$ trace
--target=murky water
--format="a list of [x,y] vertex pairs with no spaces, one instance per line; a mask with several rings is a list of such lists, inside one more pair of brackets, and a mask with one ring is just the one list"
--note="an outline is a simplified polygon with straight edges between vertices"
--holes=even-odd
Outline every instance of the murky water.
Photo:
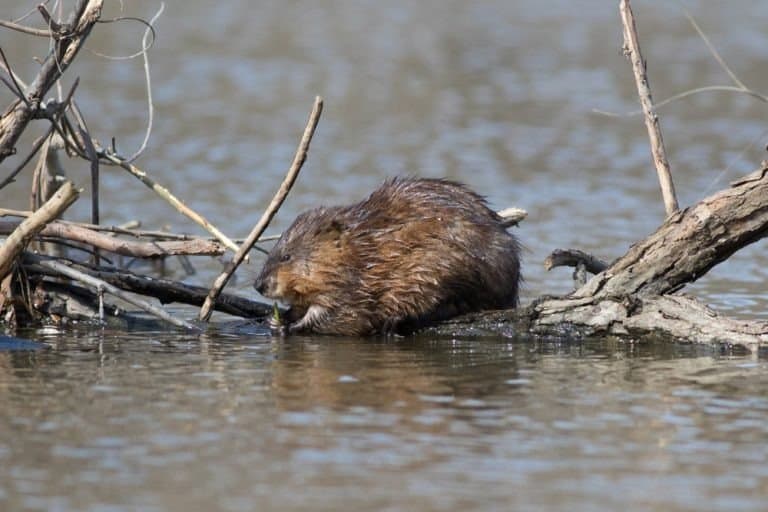
[[0,501],[6,510],[339,510],[763,510],[767,502],[768,368],[764,361],[722,356],[692,347],[525,343],[512,340],[406,340],[395,342],[298,338],[288,341],[219,336],[197,341],[159,334],[105,333],[98,335],[44,337],[55,349],[47,352],[0,354]]
[[[53,347],[45,352],[0,352],[0,509],[5,510],[532,510],[759,510],[768,508],[766,365],[763,360],[703,348],[599,343],[542,344],[523,340],[435,340],[273,339],[221,330],[199,340],[165,333],[90,332],[24,333]],[[279,232],[305,207],[357,200],[390,175],[446,176],[468,182],[498,208],[515,205],[530,211],[518,234],[526,246],[524,302],[540,294],[566,292],[571,286],[568,270],[545,273],[540,263],[554,247],[577,247],[612,260],[662,222],[663,210],[641,118],[599,116],[594,109],[625,113],[638,108],[630,66],[620,54],[621,36],[616,1],[432,1],[206,2],[168,1],[151,59],[156,118],[150,146],[138,164],[233,237],[246,235],[289,165],[315,94],[325,97],[325,110],[302,176],[270,230]],[[708,92],[662,108],[661,122],[681,205],[689,205],[755,168],[765,156],[767,106],[744,95]],[[732,85],[675,2],[634,2],[656,100],[702,85]],[[86,50],[68,73],[68,83],[80,75],[79,100],[93,132],[104,142],[115,136],[123,153],[131,153],[141,141],[147,116],[141,61],[112,61]],[[767,95],[768,12],[760,0],[684,3],[745,85]],[[761,241],[725,262],[688,290],[727,314],[765,319],[768,258]],[[147,227],[200,232],[133,178],[103,168],[102,214],[110,224],[137,218]],[[142,26],[126,22],[98,26],[88,44],[94,52],[122,56],[138,50]],[[0,42],[16,69],[29,78],[48,43],[2,31]],[[2,206],[25,207],[28,182],[24,179],[0,192]],[[139,0],[124,3],[127,15],[151,17],[160,4]],[[209,284],[219,266],[202,260],[190,282]],[[87,190],[87,164],[67,162],[69,174]],[[34,4],[0,5],[0,18],[16,18]],[[257,260],[231,289],[253,297],[249,281]],[[67,214],[72,218],[87,218],[87,193]],[[105,18],[119,16],[119,2],[107,2]],[[0,170],[4,176],[18,160],[8,159]],[[181,266],[170,261],[169,269],[182,278]],[[12,97],[0,86],[3,106]]]

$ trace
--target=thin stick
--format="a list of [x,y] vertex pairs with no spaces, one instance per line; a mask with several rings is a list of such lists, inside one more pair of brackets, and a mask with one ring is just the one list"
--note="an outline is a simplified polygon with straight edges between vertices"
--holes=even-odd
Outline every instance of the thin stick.
[[[145,237],[159,239],[189,241],[218,241],[214,238],[204,238],[186,234],[182,234],[153,230],[142,230],[121,226],[108,226],[62,220],[56,221],[63,224],[76,226],[95,231],[106,232],[118,234],[122,234],[139,238]],[[0,217],[27,217],[33,213],[29,211],[0,208]],[[280,234],[260,237],[256,242],[262,242],[273,241],[279,239]],[[238,242],[237,238],[234,242]],[[242,239],[238,243],[242,243]]]
[[235,254],[231,263],[227,265],[224,271],[215,281],[199,313],[199,320],[207,322],[210,318],[213,305],[232,275],[266,228],[286,198],[306,159],[310,143],[322,111],[323,99],[317,95],[301,140],[291,165],[278,191],[258,222],[254,227],[247,238]]
[[620,0],[620,11],[624,32],[624,52],[631,62],[640,101],[643,112],[651,146],[653,160],[658,174],[667,216],[671,215],[678,210],[678,204],[662,137],[659,121],[654,109],[645,63],[640,50],[633,13],[628,0]]
[[45,259],[35,255],[28,254],[27,257],[36,264],[83,283],[96,289],[97,293],[102,290],[115,296],[175,326],[183,328],[192,331],[201,331],[201,329],[193,324],[175,317],[171,315],[162,309],[154,306],[148,302],[131,296],[118,288],[104,281],[74,269],[60,262]]
[[133,162],[143,153],[146,148],[152,131],[154,116],[154,110],[151,79],[149,65],[147,39],[150,34],[152,34],[154,44],[154,30],[153,25],[165,9],[165,3],[161,2],[159,9],[153,18],[149,21],[149,25],[145,31],[142,41],[143,51],[141,52],[144,66],[148,109],[148,120],[144,138],[138,150],[132,155],[125,160],[128,162]]
[[5,241],[0,247],[0,281],[12,270],[16,259],[32,238],[38,234],[47,224],[57,217],[75,201],[79,194],[71,182],[66,181],[54,195],[35,212],[21,223]]
[[225,235],[206,219],[183,203],[171,193],[168,189],[154,181],[145,172],[108,151],[104,153],[104,158],[126,170],[159,195],[169,203],[181,213],[189,218],[202,227],[228,248],[235,252],[238,251],[238,246],[230,238]]
[[[30,107],[29,101],[26,97],[24,92],[21,88],[15,77],[15,74],[8,72],[9,76],[13,84],[15,91],[20,99],[29,107]],[[11,68],[4,53],[0,47],[0,59],[1,57],[5,68],[10,70]]]
[[[73,109],[78,132],[83,141],[87,156],[90,161],[91,179],[91,223],[98,225],[100,222],[100,215],[99,198],[100,192],[99,169],[99,158],[85,120],[77,109]],[[93,254],[93,262],[99,265],[99,252],[97,247]]]
[[1,189],[15,181],[15,177],[20,173],[44,144],[54,130],[54,126],[52,124],[43,136],[36,140],[30,153],[0,184],[0,189]]
[[53,31],[42,29],[38,29],[15,23],[10,21],[4,20],[0,20],[0,27],[4,27],[24,33],[40,37],[44,37],[48,38],[56,36]]

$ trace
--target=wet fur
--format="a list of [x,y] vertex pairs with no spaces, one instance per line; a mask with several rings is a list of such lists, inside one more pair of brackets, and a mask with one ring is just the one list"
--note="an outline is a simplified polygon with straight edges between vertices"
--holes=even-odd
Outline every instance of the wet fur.
[[404,332],[466,312],[517,306],[520,275],[519,246],[515,238],[506,231],[496,213],[488,208],[483,198],[456,182],[430,179],[396,178],[387,181],[367,198],[351,206],[318,208],[300,214],[273,248],[255,284],[263,295],[292,305],[287,318],[289,330],[336,334],[366,335],[381,332]]

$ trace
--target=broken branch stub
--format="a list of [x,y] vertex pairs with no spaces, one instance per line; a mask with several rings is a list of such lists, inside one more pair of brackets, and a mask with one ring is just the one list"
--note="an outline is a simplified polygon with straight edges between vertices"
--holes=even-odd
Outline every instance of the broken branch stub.
[[62,214],[77,198],[80,193],[68,180],[59,189],[54,195],[35,212],[23,221],[19,225],[8,237],[0,247],[0,281],[12,270],[15,261],[25,248],[31,239],[44,229],[47,224]]

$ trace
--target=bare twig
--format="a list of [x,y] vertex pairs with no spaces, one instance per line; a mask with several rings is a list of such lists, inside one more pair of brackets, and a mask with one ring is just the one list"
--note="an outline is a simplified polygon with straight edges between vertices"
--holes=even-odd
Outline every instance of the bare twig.
[[20,32],[36,36],[49,38],[55,35],[52,31],[43,29],[38,29],[15,23],[11,21],[4,20],[0,20],[0,27],[4,27]]
[[34,156],[46,142],[54,130],[53,124],[51,125],[45,134],[35,141],[31,152],[24,159],[0,184],[0,189],[1,189],[15,181],[15,177],[20,173]]
[[134,297],[120,289],[104,281],[74,269],[62,263],[50,260],[34,255],[29,254],[27,257],[36,264],[83,283],[96,289],[97,293],[103,291],[115,296],[175,326],[183,328],[192,331],[200,331],[201,329],[195,325],[171,315],[162,309],[154,306],[148,302]]
[[704,42],[713,57],[736,85],[744,90],[749,90],[746,86],[733,72],[729,67],[706,35],[690,13],[687,10],[683,9],[684,14],[693,27]]
[[[80,136],[83,140],[87,156],[90,161],[91,181],[91,223],[96,224],[100,224],[100,215],[99,198],[100,194],[99,173],[99,158],[91,136],[84,119],[78,110],[74,110],[77,129]],[[94,263],[98,264],[99,260],[99,253],[97,249],[93,255]]]
[[[144,50],[142,53],[143,64],[145,73],[145,79],[147,95],[148,119],[144,138],[140,146],[134,154],[127,158],[127,162],[133,162],[143,153],[147,146],[152,130],[154,118],[154,109],[152,92],[151,77],[149,66],[148,50]],[[165,3],[161,2],[160,8],[155,15],[149,22],[149,26],[145,31],[142,41],[143,48],[147,46],[147,39],[150,33],[152,33],[154,42],[154,30],[153,25],[165,9]]]
[[73,29],[66,36],[55,41],[51,52],[43,63],[36,77],[29,86],[26,97],[29,105],[18,99],[0,118],[0,162],[13,153],[16,142],[37,110],[38,106],[50,88],[60,77],[63,72],[73,61],[100,15],[103,0],[78,0],[66,24]]
[[134,21],[143,24],[147,27],[147,31],[152,35],[152,42],[146,42],[146,35],[144,36],[141,50],[129,55],[111,55],[91,50],[91,53],[102,58],[113,60],[129,60],[137,57],[145,53],[154,46],[156,38],[156,32],[153,25],[159,15],[163,11],[165,6],[164,2],[161,2],[161,6],[159,12],[149,21],[142,18],[126,16],[110,19],[103,19],[99,22],[105,24],[126,21]]
[[228,248],[236,252],[239,248],[234,242],[206,219],[183,203],[166,188],[156,182],[151,178],[144,171],[108,151],[104,151],[104,158],[126,170],[159,195],[169,203],[181,213],[189,218],[202,227],[211,234]]
[[268,207],[245,241],[240,247],[234,256],[232,261],[215,281],[199,314],[199,320],[207,322],[210,318],[213,305],[234,272],[267,227],[287,196],[300,171],[302,166],[306,159],[310,143],[321,114],[324,100],[318,96],[316,98],[301,140],[291,165],[278,191],[273,198]]
[[658,118],[654,110],[646,68],[640,49],[633,14],[628,0],[621,0],[620,10],[624,31],[624,51],[631,62],[642,109],[645,117],[645,121],[650,141],[653,159],[659,179],[667,216],[671,215],[678,210],[678,204],[665,150]]
[[[61,220],[58,220],[59,223],[76,226],[95,231],[122,234],[139,238],[144,237],[158,239],[188,241],[215,241],[218,239],[212,238],[208,239],[186,234],[181,234],[154,230],[141,230],[123,226],[107,226]],[[0,208],[0,217],[27,217],[33,213],[29,211]],[[271,235],[260,237],[257,242],[273,241],[279,239],[280,235]],[[242,244],[243,240],[233,240]]]
[[[698,87],[681,92],[665,99],[654,104],[654,109],[657,111],[668,104],[703,92],[731,92],[742,93],[752,97],[764,103],[768,103],[768,96],[748,88],[730,68],[704,32],[692,16],[687,10],[683,9],[685,15],[705,44],[713,57],[730,78],[735,85],[715,85]],[[642,114],[643,110],[636,110],[624,113],[620,113],[596,109],[591,110],[595,113],[612,117],[633,116]]]
[[[156,37],[154,25],[165,9],[165,3],[161,2],[158,10],[154,16],[148,21],[139,18],[127,17],[122,17],[109,20],[102,20],[103,23],[109,23],[127,20],[137,21],[146,25],[146,29],[142,38],[142,46],[141,50],[131,55],[122,57],[110,56],[95,52],[94,53],[101,57],[113,60],[118,60],[131,59],[140,55],[142,56],[145,78],[147,95],[148,115],[148,119],[144,137],[140,147],[130,156],[123,159],[127,162],[132,163],[143,153],[147,146],[152,130],[154,118],[154,109],[151,80],[151,76],[149,66],[148,51],[154,44]],[[153,40],[148,43],[148,39],[151,34]]]
[[79,194],[70,181],[66,183],[39,209],[20,224],[0,247],[0,281],[11,271],[15,260],[34,236],[38,233],[50,222],[57,217],[76,200]]
[[[27,99],[24,92],[20,86],[18,82],[14,73],[8,72],[9,76],[13,84],[12,88],[8,87],[13,91],[14,91],[19,98],[25,103],[27,107],[30,107],[29,101]],[[2,60],[4,67],[9,70],[12,69],[4,53],[0,47],[0,57]]]

